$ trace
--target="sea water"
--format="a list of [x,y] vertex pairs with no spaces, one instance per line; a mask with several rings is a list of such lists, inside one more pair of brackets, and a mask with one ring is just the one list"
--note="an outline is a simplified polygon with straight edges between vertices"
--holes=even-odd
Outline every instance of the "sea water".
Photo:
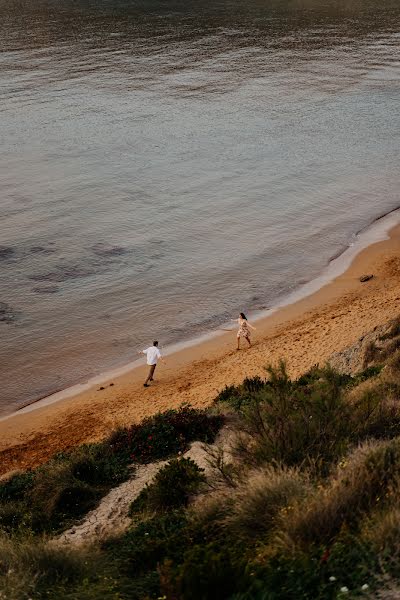
[[138,351],[157,338],[164,347],[214,330],[240,311],[256,312],[272,306],[323,272],[332,257],[347,249],[361,229],[399,205],[400,95],[400,4],[392,0],[334,1],[303,0],[239,1],[112,1],[0,0],[0,414],[5,414],[43,396],[135,359]]

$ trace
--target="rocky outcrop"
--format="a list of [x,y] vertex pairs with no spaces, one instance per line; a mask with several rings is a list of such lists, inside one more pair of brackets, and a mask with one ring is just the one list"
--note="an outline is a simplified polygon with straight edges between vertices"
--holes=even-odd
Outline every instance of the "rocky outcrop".
[[329,364],[339,372],[353,375],[363,370],[369,363],[368,355],[371,355],[371,347],[376,349],[375,354],[378,356],[391,346],[400,334],[400,326],[398,320],[394,320],[381,326],[375,327],[373,331],[369,332],[360,338],[351,346],[342,351],[333,354],[328,360]]

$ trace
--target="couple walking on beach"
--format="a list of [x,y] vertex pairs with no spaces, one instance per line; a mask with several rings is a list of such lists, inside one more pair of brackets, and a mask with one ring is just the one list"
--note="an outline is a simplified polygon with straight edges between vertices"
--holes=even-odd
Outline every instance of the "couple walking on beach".
[[[158,347],[158,341],[154,341],[152,346],[138,353],[146,355],[147,359],[147,363],[150,368],[147,378],[143,385],[148,388],[150,382],[154,381],[154,373],[159,359],[165,364],[165,362]],[[255,330],[256,328],[249,323],[244,313],[240,313],[239,318],[234,320],[239,326],[237,333],[237,350],[240,350],[240,339],[244,338],[247,342],[250,348],[251,344],[251,334],[250,330]]]

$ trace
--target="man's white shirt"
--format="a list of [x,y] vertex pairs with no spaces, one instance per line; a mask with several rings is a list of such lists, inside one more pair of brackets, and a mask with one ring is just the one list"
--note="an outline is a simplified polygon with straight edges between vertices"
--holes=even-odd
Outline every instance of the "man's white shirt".
[[161,354],[159,350],[156,346],[152,346],[143,351],[143,355],[144,353],[147,357],[147,364],[150,365],[156,365],[159,358],[161,358]]

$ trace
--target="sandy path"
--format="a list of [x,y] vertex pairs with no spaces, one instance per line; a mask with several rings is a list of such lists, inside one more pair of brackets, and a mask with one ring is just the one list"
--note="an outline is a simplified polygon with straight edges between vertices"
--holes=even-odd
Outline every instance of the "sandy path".
[[72,527],[61,534],[55,541],[62,544],[69,545],[78,545],[101,540],[112,534],[116,535],[128,528],[131,521],[128,515],[130,505],[138,496],[147,483],[151,483],[157,473],[168,461],[160,461],[158,462],[138,466],[135,475],[130,479],[119,486],[111,490],[101,501],[98,507],[90,512],[86,517],[82,523]]
[[[138,369],[121,377],[103,391],[91,390],[80,395],[0,422],[0,473],[36,465],[45,460],[54,452],[83,442],[101,439],[118,425],[136,422],[148,415],[188,402],[197,407],[207,406],[225,385],[240,382],[246,377],[264,373],[264,366],[284,358],[292,374],[299,374],[314,364],[324,362],[331,354],[353,344],[358,338],[379,325],[400,314],[400,227],[391,231],[391,239],[372,245],[357,257],[348,271],[310,297],[280,310],[274,315],[258,322],[253,348],[235,352],[235,333],[230,333],[170,357],[167,367],[160,367],[157,375],[159,379],[153,387],[144,390],[142,383],[144,370]],[[375,274],[374,278],[366,283],[359,283],[359,276],[370,272]]]
[[[111,535],[116,535],[127,529],[131,522],[128,514],[131,503],[135,500],[146,485],[150,484],[160,469],[170,461],[166,460],[138,466],[132,478],[113,489],[102,499],[98,507],[93,510],[87,515],[82,523],[72,527],[60,535],[54,542],[69,545],[79,545],[103,539]],[[208,455],[205,445],[199,442],[194,442],[183,457],[192,459],[199,467],[204,469],[206,477],[210,474],[211,469],[208,459]],[[216,440],[216,444],[221,443]]]

